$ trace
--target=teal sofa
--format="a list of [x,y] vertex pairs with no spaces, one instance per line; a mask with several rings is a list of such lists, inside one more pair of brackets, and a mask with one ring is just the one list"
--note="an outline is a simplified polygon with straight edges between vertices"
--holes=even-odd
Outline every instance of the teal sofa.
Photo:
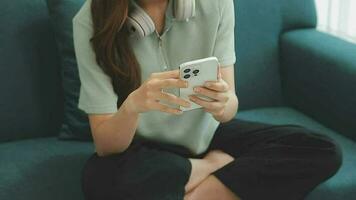
[[[240,103],[237,118],[259,121],[274,124],[299,124],[332,137],[343,147],[343,165],[335,176],[320,185],[307,196],[306,200],[356,200],[356,45],[316,30],[316,12],[313,0],[235,0],[236,12],[236,50],[237,54],[236,73],[236,88]],[[54,30],[51,25],[45,0],[0,0],[0,86],[1,90],[0,107],[0,200],[83,200],[80,185],[81,170],[84,163],[94,150],[92,142],[64,141],[57,138],[59,128],[63,119],[63,94],[61,81],[60,56],[55,40]]]

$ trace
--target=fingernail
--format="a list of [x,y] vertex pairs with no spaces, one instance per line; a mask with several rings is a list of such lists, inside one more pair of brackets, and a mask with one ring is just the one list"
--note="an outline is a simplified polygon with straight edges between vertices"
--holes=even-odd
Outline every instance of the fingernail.
[[205,86],[210,87],[211,85],[211,83],[205,83]]
[[196,92],[199,92],[201,90],[198,88],[194,88],[195,93]]

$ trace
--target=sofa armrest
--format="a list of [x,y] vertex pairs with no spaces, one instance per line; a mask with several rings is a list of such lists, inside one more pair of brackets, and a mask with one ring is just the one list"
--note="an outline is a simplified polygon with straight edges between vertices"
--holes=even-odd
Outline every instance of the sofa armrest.
[[283,93],[288,103],[321,122],[325,125],[338,131],[342,134],[356,140],[356,44],[345,41],[329,34],[320,32],[314,29],[304,29],[282,33],[280,42],[281,58],[281,76]]

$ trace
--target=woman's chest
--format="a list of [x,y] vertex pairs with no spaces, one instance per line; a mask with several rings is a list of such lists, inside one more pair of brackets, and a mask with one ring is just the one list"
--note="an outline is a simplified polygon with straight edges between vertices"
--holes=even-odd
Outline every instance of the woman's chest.
[[150,34],[144,38],[138,39],[132,39],[130,42],[131,46],[140,65],[142,74],[142,81],[145,81],[153,72],[161,72],[179,69],[179,65],[185,62],[206,57],[212,56],[216,37],[217,24],[214,28],[214,23],[208,27],[202,25],[205,23],[195,23],[194,21],[190,23],[176,23],[161,36],[160,36],[155,33]]

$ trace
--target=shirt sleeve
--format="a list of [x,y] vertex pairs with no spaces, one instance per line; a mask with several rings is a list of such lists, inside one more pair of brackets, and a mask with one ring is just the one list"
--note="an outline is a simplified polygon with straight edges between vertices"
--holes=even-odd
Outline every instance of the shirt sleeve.
[[84,111],[88,114],[96,114],[113,113],[117,112],[117,103],[118,97],[114,91],[113,86],[111,82],[111,78],[107,75],[104,72],[96,62],[96,57],[91,45],[90,40],[93,34],[93,29],[91,23],[91,17],[89,14],[89,1],[87,1],[82,8],[73,19],[73,36],[76,56],[80,81],[81,83],[78,104],[78,108]]
[[233,0],[219,0],[220,8],[220,22],[217,33],[214,49],[214,56],[218,58],[221,66],[223,67],[235,64],[236,60],[235,49],[235,35],[234,31],[235,27],[235,17],[234,4]]

